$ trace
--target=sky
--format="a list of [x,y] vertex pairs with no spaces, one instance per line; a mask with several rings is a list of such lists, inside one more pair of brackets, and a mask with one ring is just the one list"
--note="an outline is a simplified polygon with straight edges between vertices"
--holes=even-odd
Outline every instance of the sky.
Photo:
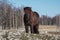
[[52,17],[53,17],[58,14],[60,14],[60,0],[8,0],[8,4],[9,3],[16,7],[27,6],[32,7],[32,10],[38,12],[40,16],[42,15],[46,15]]

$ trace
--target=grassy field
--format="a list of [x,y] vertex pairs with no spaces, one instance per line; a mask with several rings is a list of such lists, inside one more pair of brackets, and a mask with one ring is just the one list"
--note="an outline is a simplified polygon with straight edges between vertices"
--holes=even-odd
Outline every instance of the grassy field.
[[18,31],[14,30],[16,31],[9,31],[3,30],[3,33],[1,30],[0,33],[1,31],[0,36],[0,40],[60,40],[60,36],[58,35],[53,34],[53,36],[51,33],[51,35],[47,33],[41,34],[35,34],[25,33],[25,31],[21,31],[17,30]]
[[[25,33],[25,32],[24,28],[21,28],[17,30],[16,29],[6,30],[0,30],[0,40],[60,40],[60,32],[55,30],[57,30],[57,28],[58,27],[54,26],[49,25],[51,26],[45,25],[40,25],[39,29],[40,33],[38,34]],[[47,32],[46,33],[46,31],[47,31]]]

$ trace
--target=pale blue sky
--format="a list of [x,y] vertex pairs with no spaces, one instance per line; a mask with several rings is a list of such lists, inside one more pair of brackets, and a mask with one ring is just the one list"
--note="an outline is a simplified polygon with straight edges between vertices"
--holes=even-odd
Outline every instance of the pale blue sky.
[[41,15],[46,15],[46,14],[51,17],[56,16],[54,15],[60,14],[60,0],[9,0],[9,4],[10,2],[13,6],[18,7],[24,6],[28,6],[32,7],[33,12],[34,11],[37,11],[41,17]]

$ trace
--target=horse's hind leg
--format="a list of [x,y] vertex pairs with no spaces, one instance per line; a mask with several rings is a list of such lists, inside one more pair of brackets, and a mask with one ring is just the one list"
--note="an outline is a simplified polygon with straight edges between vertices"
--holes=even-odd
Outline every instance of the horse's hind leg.
[[36,34],[40,34],[39,33],[38,29],[39,27],[38,23],[37,25],[35,25],[33,29],[34,29],[34,33]]

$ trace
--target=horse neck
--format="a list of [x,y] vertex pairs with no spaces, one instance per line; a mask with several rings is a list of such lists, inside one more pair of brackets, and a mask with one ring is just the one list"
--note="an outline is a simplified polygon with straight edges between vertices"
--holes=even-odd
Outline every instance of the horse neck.
[[30,17],[33,17],[34,16],[32,12],[30,13]]

